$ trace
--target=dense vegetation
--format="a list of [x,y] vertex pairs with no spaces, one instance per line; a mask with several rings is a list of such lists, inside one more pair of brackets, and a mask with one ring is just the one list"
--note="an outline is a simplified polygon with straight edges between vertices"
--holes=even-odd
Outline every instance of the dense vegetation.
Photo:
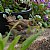
[[[8,25],[6,24],[6,25],[3,24],[4,26],[3,27],[8,26],[9,29],[10,31],[7,32],[7,31],[4,31],[6,28],[1,29],[3,31],[4,35],[2,36],[2,32],[0,33],[0,50],[4,50],[8,40],[9,41],[10,36],[13,36],[13,39],[10,45],[9,45],[9,47],[7,48],[7,50],[26,50],[32,44],[32,42],[34,42],[36,39],[44,31],[44,28],[50,28],[50,1],[49,2],[45,2],[45,0],[33,0],[33,1],[31,1],[30,0],[29,1],[27,0],[27,1],[2,0],[0,1],[0,14],[1,12],[3,13],[4,12],[8,13],[10,15],[2,14],[2,17],[0,18],[1,20],[0,21],[3,21],[2,23],[0,22],[0,24],[4,23],[4,22],[8,22]],[[12,15],[11,13],[13,12],[16,12],[16,14],[20,12],[24,12],[28,10],[29,11],[29,8],[31,8],[32,10],[31,13],[29,13],[29,16],[27,16],[28,17],[28,19],[25,19],[23,18],[25,15],[23,16],[19,14],[19,15],[16,16],[16,15]],[[19,44],[19,46],[17,46],[17,48],[15,48],[15,45]],[[4,19],[4,21],[1,18],[3,18]],[[17,16],[18,20],[16,19]],[[34,35],[33,33],[35,33]],[[7,20],[5,21],[5,20]],[[0,27],[1,27],[2,25]]]

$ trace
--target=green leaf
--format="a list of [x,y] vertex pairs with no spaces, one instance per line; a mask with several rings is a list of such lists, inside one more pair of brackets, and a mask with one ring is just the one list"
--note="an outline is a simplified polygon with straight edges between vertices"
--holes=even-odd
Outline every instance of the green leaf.
[[50,28],[50,25],[47,27]]
[[2,37],[2,34],[0,32],[0,50],[3,50],[4,49],[4,45]]
[[5,46],[8,40],[9,36],[11,33],[10,31],[7,36],[4,38],[3,37],[4,45]]
[[46,10],[46,12],[45,10],[46,14],[50,14],[50,10]]
[[23,42],[21,46],[21,50],[25,50],[31,45],[34,40],[36,40],[36,39],[40,34],[41,33],[43,32],[41,31],[38,32],[38,33],[34,35],[35,34],[32,35]]
[[4,12],[4,9],[2,5],[0,5],[0,11],[3,12]]
[[5,0],[2,0],[2,2],[5,2]]
[[46,22],[42,22],[42,26],[46,28],[47,27],[47,23]]
[[21,36],[20,35],[16,37],[12,42],[8,48],[8,50],[15,50],[14,47],[19,40]]
[[26,34],[27,32],[27,34],[31,32],[31,28],[28,24],[28,28]]
[[42,9],[46,6],[44,4],[40,4],[39,7],[41,9]]
[[2,40],[0,40],[0,50],[3,50],[4,48],[4,44]]

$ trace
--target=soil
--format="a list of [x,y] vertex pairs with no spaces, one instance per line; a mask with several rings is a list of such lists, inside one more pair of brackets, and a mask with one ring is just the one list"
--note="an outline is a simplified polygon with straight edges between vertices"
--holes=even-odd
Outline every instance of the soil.
[[26,50],[50,50],[50,29],[45,29],[45,31],[36,39],[34,43],[32,43],[32,45]]

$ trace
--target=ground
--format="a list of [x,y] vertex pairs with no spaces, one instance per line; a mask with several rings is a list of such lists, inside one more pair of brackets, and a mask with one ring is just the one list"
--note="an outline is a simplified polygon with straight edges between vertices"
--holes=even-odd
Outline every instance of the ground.
[[45,29],[45,31],[36,39],[34,43],[32,43],[32,45],[26,50],[50,50],[50,29]]
[[[48,29],[44,29],[46,30],[37,38],[27,50],[50,50],[50,29],[46,28]],[[8,46],[9,46],[10,42],[8,42],[5,48],[5,50],[7,50]],[[17,47],[19,45],[14,46]]]

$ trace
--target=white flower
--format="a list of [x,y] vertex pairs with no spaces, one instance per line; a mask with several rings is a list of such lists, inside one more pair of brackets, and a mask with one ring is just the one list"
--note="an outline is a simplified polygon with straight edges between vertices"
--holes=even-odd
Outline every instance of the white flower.
[[9,8],[4,10],[6,11],[5,12],[9,14],[10,10]]
[[3,14],[3,18],[6,18],[8,16],[5,14]]
[[41,18],[41,16],[39,15],[37,15],[34,17]]
[[0,40],[2,40],[2,34],[0,32]]
[[32,18],[29,18],[30,21],[32,21]]
[[30,0],[19,0],[23,3],[27,3],[31,1]]
[[17,17],[18,19],[22,19],[24,18],[20,15],[18,15]]
[[41,26],[42,26],[42,23],[40,22],[37,23]]
[[45,17],[48,18],[48,15]]

